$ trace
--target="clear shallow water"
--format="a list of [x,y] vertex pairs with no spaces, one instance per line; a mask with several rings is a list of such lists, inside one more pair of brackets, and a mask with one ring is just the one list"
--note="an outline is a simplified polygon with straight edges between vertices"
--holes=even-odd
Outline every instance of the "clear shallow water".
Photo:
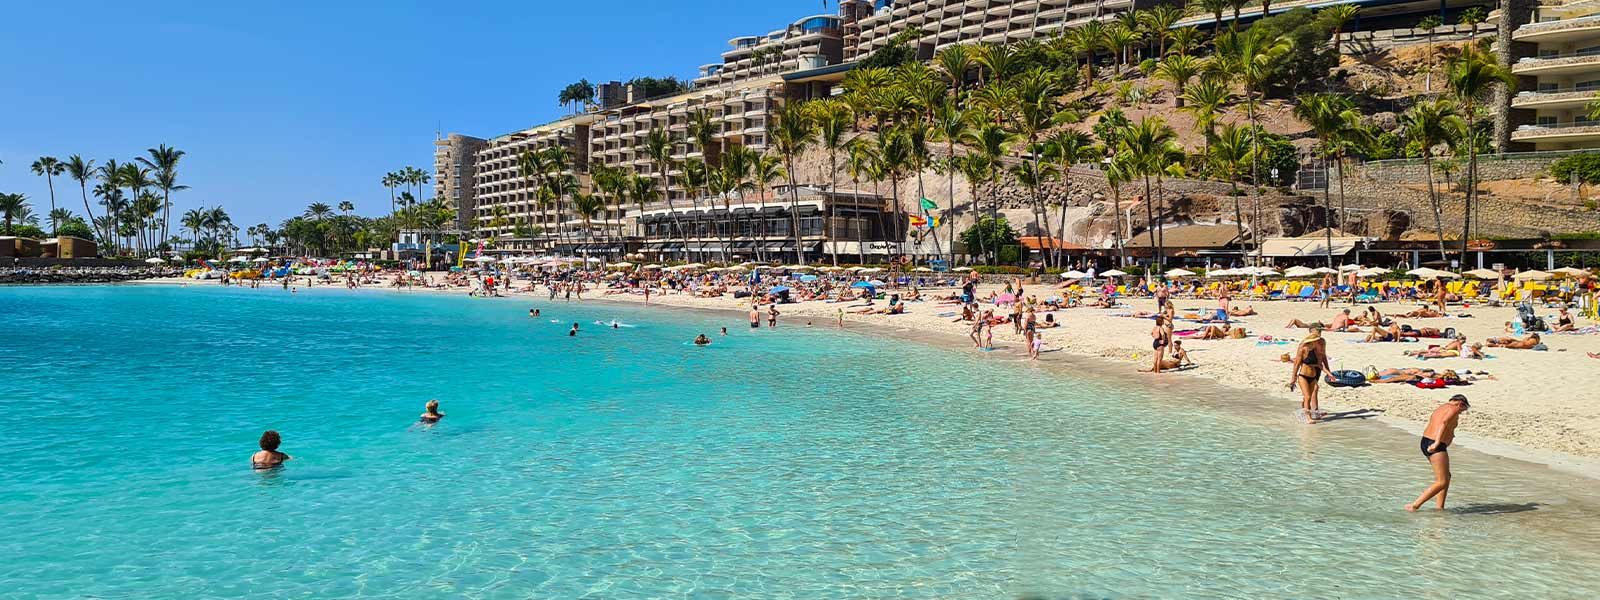
[[[1584,598],[1600,594],[1600,521],[1586,482],[1541,474],[1513,462],[1461,451],[1451,513],[1411,515],[1398,510],[1430,476],[1412,438],[1354,420],[1307,429],[1287,424],[1288,408],[1263,413],[1230,409],[1247,400],[1207,393],[1182,401],[1125,383],[1058,375],[1018,362],[794,325],[753,335],[732,317],[590,305],[541,305],[547,317],[530,320],[526,302],[320,291],[84,287],[0,289],[0,390],[13,417],[0,422],[0,505],[8,519],[0,544],[0,597],[166,597],[1018,597],[1505,597]],[[265,428],[281,430],[293,461],[279,473],[253,473],[247,459]],[[427,398],[440,398],[448,418],[431,431],[411,425]],[[725,324],[733,335],[696,349],[686,341]],[[592,323],[615,317],[639,327],[611,330]],[[564,335],[573,320],[583,324],[577,340]]]

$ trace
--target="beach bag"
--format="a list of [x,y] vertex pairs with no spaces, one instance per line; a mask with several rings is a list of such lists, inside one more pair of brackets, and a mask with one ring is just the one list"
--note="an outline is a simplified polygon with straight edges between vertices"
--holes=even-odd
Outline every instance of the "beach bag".
[[1446,387],[1447,383],[1443,378],[1427,378],[1414,383],[1415,387],[1422,389],[1441,389]]
[[1355,370],[1336,370],[1330,372],[1327,377],[1327,383],[1332,386],[1337,387],[1358,387],[1366,384],[1367,378],[1362,372]]

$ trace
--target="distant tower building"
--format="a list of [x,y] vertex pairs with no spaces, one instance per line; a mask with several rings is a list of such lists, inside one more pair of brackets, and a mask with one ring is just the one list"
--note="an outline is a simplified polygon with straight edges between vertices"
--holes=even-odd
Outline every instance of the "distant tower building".
[[446,138],[435,141],[435,151],[434,196],[441,199],[456,213],[455,229],[470,229],[475,205],[474,184],[477,153],[486,147],[487,140],[454,133],[450,133]]

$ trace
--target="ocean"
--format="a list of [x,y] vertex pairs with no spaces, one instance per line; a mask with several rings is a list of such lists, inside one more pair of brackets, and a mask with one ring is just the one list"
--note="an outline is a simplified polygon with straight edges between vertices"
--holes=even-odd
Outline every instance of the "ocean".
[[[1401,511],[1432,477],[1413,437],[1374,422],[1350,419],[1308,427],[1293,422],[1293,407],[1176,377],[1161,384],[1110,375],[1091,360],[1048,369],[1003,353],[984,354],[786,320],[775,330],[750,331],[741,316],[619,305],[340,290],[229,289],[191,286],[0,287],[0,458],[0,506],[8,517],[0,545],[0,598],[660,598],[1177,598],[1595,597],[1600,591],[1600,518],[1591,481],[1456,447],[1451,511]],[[292,460],[279,470],[253,471],[248,461],[265,429],[279,430]],[[437,398],[448,417],[432,428],[416,423],[426,401]],[[701,332],[715,340],[708,348],[690,343]]]

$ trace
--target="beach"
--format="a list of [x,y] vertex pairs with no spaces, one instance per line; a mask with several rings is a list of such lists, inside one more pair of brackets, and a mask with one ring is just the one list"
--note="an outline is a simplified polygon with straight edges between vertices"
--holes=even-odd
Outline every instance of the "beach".
[[[1421,389],[1405,384],[1378,384],[1352,388],[1321,387],[1322,409],[1332,412],[1370,410],[1385,422],[1416,432],[1432,410],[1454,392],[1471,397],[1473,409],[1460,418],[1461,443],[1488,452],[1545,464],[1595,477],[1600,473],[1600,405],[1589,400],[1600,387],[1600,361],[1586,355],[1600,350],[1600,335],[1545,335],[1548,351],[1485,348],[1488,359],[1447,358],[1423,360],[1403,355],[1445,340],[1391,343],[1357,343],[1367,336],[1365,327],[1361,333],[1326,332],[1331,367],[1340,369],[1423,367],[1488,373],[1491,378],[1444,389]],[[1114,310],[1082,307],[1053,311],[1060,328],[1043,330],[1045,349],[1038,362],[1047,364],[1069,356],[1102,359],[1093,367],[1170,388],[1173,402],[1183,402],[1183,386],[1193,378],[1203,378],[1240,391],[1282,400],[1282,419],[1295,420],[1300,394],[1287,388],[1290,366],[1280,360],[1307,331],[1284,327],[1291,319],[1326,322],[1345,307],[1357,316],[1369,305],[1335,301],[1326,310],[1313,301],[1233,301],[1233,307],[1252,306],[1259,314],[1232,319],[1251,334],[1247,339],[1182,339],[1197,367],[1155,375],[1138,373],[1149,366],[1151,320],[1123,315],[1156,308],[1153,298],[1131,298]],[[845,308],[845,328],[877,334],[916,333],[921,341],[970,349],[969,323],[956,322],[961,306],[930,300],[909,303],[904,315],[857,314],[862,302],[836,303],[809,301],[779,304],[779,327],[837,327],[839,308]],[[1506,335],[1504,324],[1516,316],[1513,307],[1451,306],[1450,314],[1469,313],[1471,318],[1398,319],[1416,327],[1453,328],[1473,342]],[[657,289],[651,293],[648,304],[727,312],[729,329],[745,327],[750,301],[728,295],[710,298]],[[994,327],[995,358],[1027,359],[1023,339],[1009,324]],[[600,289],[586,291],[581,302],[645,303],[644,295]],[[1175,298],[1178,314],[1214,311],[1218,301],[1210,298]],[[466,290],[397,289],[370,284],[357,289],[376,292],[466,294]],[[1371,304],[1387,316],[1418,309],[1420,303]],[[1056,294],[1054,284],[1026,285],[1025,294],[1044,297]],[[143,282],[168,285],[218,285],[214,282],[162,278]],[[982,284],[976,289],[979,297],[1003,290],[1000,284]],[[925,288],[928,297],[959,292],[956,288]],[[546,298],[542,287],[538,293],[512,292],[511,297]],[[1180,322],[1178,329],[1204,327]],[[1261,336],[1272,336],[1276,343],[1262,342]],[[309,289],[343,289],[342,285]]]

